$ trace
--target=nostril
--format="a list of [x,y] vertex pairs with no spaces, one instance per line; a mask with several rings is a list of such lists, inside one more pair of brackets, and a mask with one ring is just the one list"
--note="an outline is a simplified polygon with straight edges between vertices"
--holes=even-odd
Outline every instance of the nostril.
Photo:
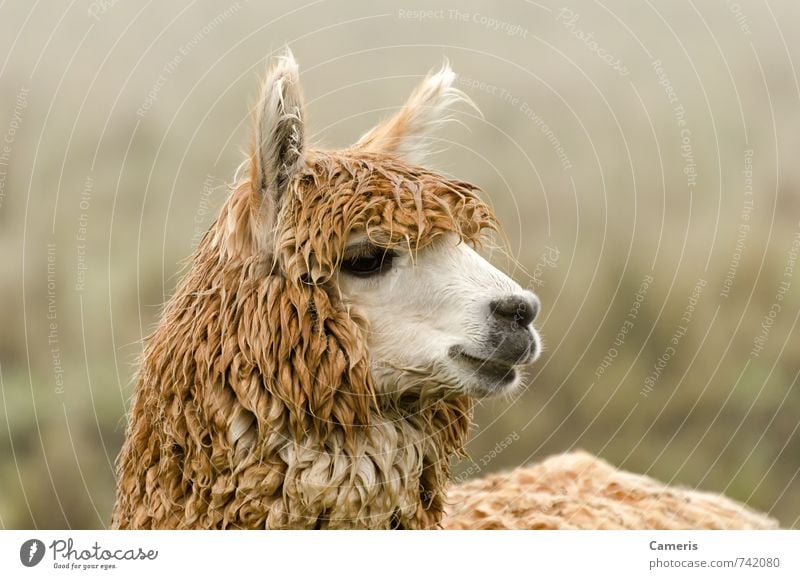
[[531,293],[527,293],[508,296],[491,302],[490,306],[493,317],[497,319],[514,323],[524,327],[530,325],[533,321],[538,313],[540,304],[538,298]]

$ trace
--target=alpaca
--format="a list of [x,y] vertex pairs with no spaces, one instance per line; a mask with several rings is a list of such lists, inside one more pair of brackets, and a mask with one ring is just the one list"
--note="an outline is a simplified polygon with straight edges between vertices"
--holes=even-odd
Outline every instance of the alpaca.
[[126,528],[432,528],[442,519],[450,456],[461,451],[468,433],[473,397],[512,391],[521,383],[517,368],[539,355],[538,337],[531,324],[538,309],[538,299],[494,268],[473,249],[483,230],[496,225],[492,211],[476,196],[477,187],[421,168],[429,128],[442,121],[443,110],[463,96],[452,87],[454,75],[448,66],[426,78],[399,113],[373,129],[347,150],[331,152],[311,148],[305,140],[305,114],[296,61],[287,53],[269,71],[256,111],[247,178],[238,183],[193,255],[190,269],[170,300],[144,354],[132,409],[132,418],[118,463],[118,491],[112,526]]
[[[450,458],[463,452],[475,398],[514,392],[521,384],[519,367],[535,360],[542,349],[533,322],[539,309],[539,299],[488,263],[476,250],[483,232],[497,227],[493,211],[479,198],[477,186],[423,168],[430,132],[444,121],[447,108],[468,98],[453,87],[454,75],[447,65],[424,80],[397,114],[381,123],[347,149],[332,152],[311,147],[306,139],[305,111],[296,62],[289,51],[270,67],[254,115],[254,136],[245,172],[193,254],[190,267],[169,302],[144,352],[125,442],[118,460],[118,487],[112,522],[114,528],[318,528],[421,529],[441,527],[445,513]],[[449,512],[445,527],[530,527],[525,521],[510,522],[513,512],[493,504],[495,519],[487,521],[485,504]],[[466,502],[478,483],[468,483],[450,495]]]

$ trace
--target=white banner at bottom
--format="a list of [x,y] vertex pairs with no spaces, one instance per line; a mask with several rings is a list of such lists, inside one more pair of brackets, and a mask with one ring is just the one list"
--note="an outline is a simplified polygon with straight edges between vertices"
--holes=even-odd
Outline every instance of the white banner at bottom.
[[104,577],[116,579],[131,577],[231,578],[243,573],[256,573],[263,577],[280,576],[333,579],[447,576],[460,578],[573,576],[581,574],[621,577],[726,577],[800,578],[800,531],[386,531],[36,531],[0,531],[0,577]]

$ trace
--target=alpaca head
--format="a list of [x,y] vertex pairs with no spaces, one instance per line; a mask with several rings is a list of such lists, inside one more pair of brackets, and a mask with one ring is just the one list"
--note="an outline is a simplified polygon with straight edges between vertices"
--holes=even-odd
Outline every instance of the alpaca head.
[[540,352],[539,338],[532,324],[540,305],[537,298],[482,258],[475,249],[483,230],[496,226],[491,210],[476,195],[477,187],[421,167],[432,129],[446,120],[446,108],[467,97],[452,86],[455,76],[448,66],[424,79],[398,113],[369,131],[351,148],[335,151],[316,150],[306,142],[305,112],[297,65],[289,52],[276,61],[268,73],[255,114],[254,142],[249,161],[249,185],[238,192],[249,207],[247,223],[229,217],[224,236],[218,240],[223,251],[234,252],[236,248],[270,257],[273,271],[278,270],[291,286],[324,289],[325,302],[357,321],[358,335],[349,338],[365,346],[374,395],[389,400],[467,395],[478,397],[512,391],[521,383],[518,367],[534,360]]
[[462,450],[470,425],[472,398],[512,391],[519,383],[518,367],[537,357],[540,343],[532,324],[539,301],[483,259],[475,250],[483,231],[495,225],[493,214],[477,195],[475,186],[421,167],[427,132],[442,120],[447,106],[464,97],[451,86],[455,75],[446,67],[424,80],[398,114],[374,128],[350,148],[336,151],[317,150],[306,142],[305,114],[296,64],[289,53],[271,67],[255,112],[254,139],[245,177],[240,180],[196,250],[191,267],[168,304],[144,355],[128,436],[120,456],[119,489],[113,524],[126,527],[353,528],[432,528],[441,520],[451,455]]

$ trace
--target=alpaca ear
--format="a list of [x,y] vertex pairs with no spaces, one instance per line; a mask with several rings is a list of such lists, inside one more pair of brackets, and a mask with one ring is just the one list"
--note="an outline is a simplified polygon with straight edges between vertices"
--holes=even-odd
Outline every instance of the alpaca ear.
[[253,153],[251,157],[251,176],[254,188],[279,200],[293,174],[302,167],[304,158],[305,135],[304,120],[304,103],[299,81],[298,66],[291,52],[287,49],[286,53],[276,59],[267,73],[255,113],[255,140]]
[[417,87],[399,112],[392,117],[382,122],[360,138],[354,148],[373,152],[389,154],[400,158],[412,164],[420,164],[430,152],[431,135],[438,127],[451,119],[446,110],[457,102],[466,102],[480,114],[476,106],[467,95],[453,86],[456,76],[446,61],[439,71],[430,73],[421,84]]

